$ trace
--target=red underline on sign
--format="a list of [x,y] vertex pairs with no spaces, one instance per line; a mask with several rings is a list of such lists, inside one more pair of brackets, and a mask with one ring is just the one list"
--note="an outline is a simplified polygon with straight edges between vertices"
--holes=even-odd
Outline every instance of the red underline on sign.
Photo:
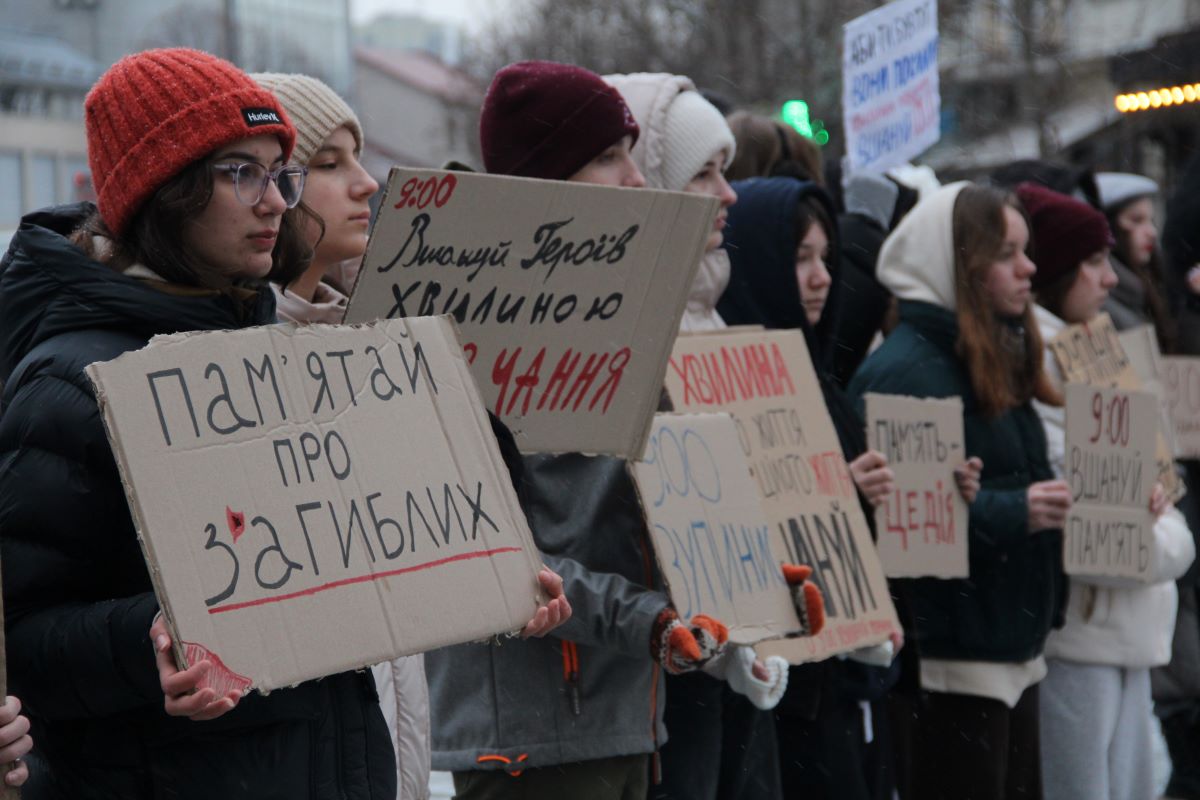
[[229,612],[257,606],[281,602],[299,597],[308,596],[343,586],[371,581],[413,572],[426,570],[454,562],[490,557],[511,552],[522,552],[518,547],[505,547],[490,550],[465,553],[421,564],[380,573],[375,573],[334,581],[318,586],[282,595],[219,606],[208,609],[208,614],[215,614]]

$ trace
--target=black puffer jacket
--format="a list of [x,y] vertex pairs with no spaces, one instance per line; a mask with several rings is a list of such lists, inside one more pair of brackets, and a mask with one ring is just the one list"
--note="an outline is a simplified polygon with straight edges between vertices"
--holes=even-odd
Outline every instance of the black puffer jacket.
[[24,700],[44,773],[38,775],[26,800],[42,798],[196,798],[277,798],[291,800],[394,800],[394,756],[369,672],[342,674],[264,696],[254,693],[217,721],[198,723],[166,716],[148,632],[158,608],[85,367],[143,346],[155,334],[192,330],[237,328],[274,321],[274,299],[268,290],[241,298],[215,293],[170,294],[96,264],[65,238],[92,209],[83,203],[27,215],[0,267],[0,524],[9,673],[13,692]]

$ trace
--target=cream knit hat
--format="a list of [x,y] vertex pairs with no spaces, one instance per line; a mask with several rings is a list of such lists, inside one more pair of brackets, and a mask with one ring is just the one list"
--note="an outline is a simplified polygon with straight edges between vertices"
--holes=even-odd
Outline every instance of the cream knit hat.
[[607,75],[603,78],[622,94],[641,129],[641,135],[632,153],[650,188],[681,191],[714,155],[722,151],[725,155],[725,168],[732,162],[736,146],[733,134],[721,113],[699,93],[687,77],[658,73],[634,73],[623,75]]
[[284,107],[296,128],[297,136],[292,161],[301,164],[307,164],[325,140],[340,127],[346,127],[355,139],[355,156],[361,155],[364,139],[361,123],[355,113],[343,99],[328,86],[318,79],[302,74],[254,73],[250,76],[259,84],[273,93]]

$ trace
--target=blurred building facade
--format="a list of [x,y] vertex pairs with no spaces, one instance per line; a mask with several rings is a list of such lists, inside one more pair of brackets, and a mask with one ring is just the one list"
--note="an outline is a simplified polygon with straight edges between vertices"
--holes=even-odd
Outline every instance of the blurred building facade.
[[100,72],[98,63],[59,39],[0,27],[0,231],[12,231],[23,214],[46,205],[91,198],[83,123],[83,98]]
[[478,117],[484,90],[473,78],[426,52],[397,50],[360,46],[355,49],[356,108],[365,129],[366,147],[363,164],[382,185],[391,166],[440,167],[451,159],[479,166]]
[[1193,42],[1200,27],[1200,0],[991,0],[963,5],[961,14],[941,32],[940,64],[944,139],[921,159],[947,177],[976,176],[1015,159],[1050,158],[1107,169],[1139,171],[1168,182],[1182,151],[1192,148],[1200,123],[1195,110],[1179,108],[1167,137],[1155,123],[1120,114],[1113,99],[1121,91],[1131,91],[1128,64],[1154,65],[1140,81],[1165,83],[1200,82],[1200,72],[1176,58],[1164,58],[1164,41],[1181,37]]

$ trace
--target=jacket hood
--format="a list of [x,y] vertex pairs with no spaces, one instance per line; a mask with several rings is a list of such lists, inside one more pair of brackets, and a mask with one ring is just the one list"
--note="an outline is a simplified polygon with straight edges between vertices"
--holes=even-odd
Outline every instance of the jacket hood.
[[642,131],[631,155],[651,188],[681,192],[691,179],[716,152],[724,151],[726,168],[732,161],[736,146],[732,132],[720,112],[699,94],[693,82],[688,77],[663,73],[607,74],[603,79],[620,92]]
[[5,382],[26,353],[49,338],[76,330],[97,329],[120,330],[145,336],[195,330],[233,329],[275,321],[274,297],[267,287],[259,287],[251,308],[246,309],[228,293],[196,291],[178,294],[167,293],[140,280],[119,273],[89,257],[66,238],[95,211],[91,203],[81,203],[40,210],[24,217],[0,266],[0,383]]
[[[836,211],[827,193],[816,184],[787,177],[773,177],[734,182],[733,186],[739,199],[730,209],[724,237],[731,262],[732,275],[729,289],[718,304],[718,310],[729,325],[759,324],[776,329],[799,329],[803,331],[815,365],[822,371],[828,367],[840,297],[839,265],[840,259]],[[832,281],[829,296],[815,331],[807,322],[795,270],[795,254],[799,244],[795,222],[798,204],[810,196],[822,206],[834,227],[826,263]]]
[[954,206],[959,193],[970,183],[964,181],[946,185],[920,201],[903,219],[885,241],[880,252],[877,273],[878,280],[900,300],[914,300],[935,304],[952,311],[956,309],[955,271],[952,221]]

